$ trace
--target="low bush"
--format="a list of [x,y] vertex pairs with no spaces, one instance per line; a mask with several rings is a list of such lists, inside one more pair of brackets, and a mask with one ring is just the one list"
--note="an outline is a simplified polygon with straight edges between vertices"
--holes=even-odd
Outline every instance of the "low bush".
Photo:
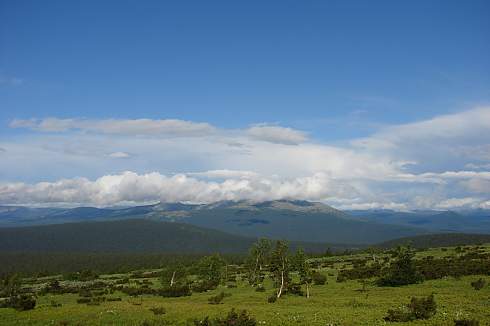
[[275,303],[277,301],[277,297],[276,294],[272,294],[272,295],[268,297],[267,301],[269,302],[267,303]]
[[213,290],[217,288],[217,284],[213,282],[209,281],[200,281],[192,284],[191,287],[192,291],[195,292],[199,293],[206,292],[210,290]]
[[480,324],[478,320],[473,319],[469,320],[467,319],[463,319],[461,320],[454,320],[454,326],[479,326]]
[[411,302],[407,305],[394,309],[388,310],[387,314],[384,318],[385,321],[396,322],[407,322],[419,319],[428,319],[436,313],[437,307],[433,294],[425,298],[420,298],[412,297]]
[[265,292],[266,290],[264,286],[262,285],[260,285],[256,287],[255,291],[258,292]]
[[316,285],[325,285],[327,281],[327,277],[324,275],[318,272],[316,272],[312,274],[313,283]]
[[471,282],[471,286],[476,290],[480,290],[486,286],[486,281],[481,278],[479,280]]
[[166,309],[163,307],[155,307],[148,309],[154,313],[154,315],[162,315],[166,313]]
[[236,312],[234,308],[227,314],[227,316],[223,318],[210,319],[208,316],[201,320],[194,320],[194,325],[199,326],[256,326],[257,324],[256,320],[245,310],[241,311],[240,313]]
[[223,299],[226,297],[232,296],[231,295],[230,293],[220,292],[218,295],[208,298],[208,303],[211,304],[221,304]]
[[176,284],[176,285],[163,288],[156,290],[156,294],[163,297],[175,297],[190,296],[192,293],[189,286],[186,284],[182,284],[180,285]]
[[93,296],[92,292],[90,290],[84,289],[80,289],[79,294],[80,297],[88,298]]
[[8,303],[8,307],[14,308],[15,309],[19,311],[24,311],[34,309],[36,304],[36,300],[33,296],[26,294],[22,294],[9,298]]
[[287,293],[289,294],[301,296],[305,295],[304,294],[301,288],[301,284],[299,283],[290,283],[288,284]]
[[122,298],[118,297],[114,297],[112,298],[110,297],[106,299],[106,301],[111,302],[123,301],[122,300]]

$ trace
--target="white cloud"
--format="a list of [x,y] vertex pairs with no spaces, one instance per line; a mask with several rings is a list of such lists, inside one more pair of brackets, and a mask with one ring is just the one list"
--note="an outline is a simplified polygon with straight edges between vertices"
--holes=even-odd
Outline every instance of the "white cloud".
[[290,179],[265,178],[259,177],[248,179],[227,179],[221,182],[204,181],[181,174],[168,177],[156,172],[139,175],[133,172],[125,172],[117,175],[107,175],[92,181],[85,178],[64,179],[54,182],[42,182],[34,184],[16,183],[8,183],[0,184],[0,203],[5,204],[58,203],[75,203],[101,206],[121,203],[154,201],[171,202],[185,201],[205,203],[227,200],[242,200],[261,201],[287,198],[321,200],[339,192],[343,188],[323,174],[316,174],[310,177]]
[[117,151],[119,152],[114,152],[109,154],[109,157],[114,158],[129,158],[131,155],[129,153],[123,152]]
[[[4,183],[0,195],[1,202],[34,203],[36,198],[41,202],[75,201],[79,195],[80,201],[100,205],[117,203],[122,201],[177,200],[210,202],[225,199],[266,199],[293,198],[324,201],[340,208],[387,208],[400,210],[468,206],[468,202],[455,200],[445,203],[450,199],[473,198],[472,207],[481,207],[489,202],[490,171],[485,171],[490,158],[490,137],[487,118],[490,108],[480,108],[472,110],[433,118],[425,121],[383,128],[371,136],[344,144],[325,144],[309,141],[304,132],[272,125],[256,125],[244,130],[222,130],[210,125],[179,120],[98,120],[68,119],[14,120],[10,126],[40,131],[0,141],[0,147],[5,149],[0,160],[0,180],[23,180],[29,183]],[[141,187],[138,193],[130,194],[124,185],[133,181]],[[102,191],[113,181],[115,185],[107,192]],[[80,175],[91,179],[72,179]],[[125,169],[136,172],[121,174]]]
[[463,198],[453,198],[447,199],[442,201],[436,205],[436,208],[445,210],[457,208],[475,208],[479,207],[482,202],[482,200],[477,198],[467,197]]
[[263,124],[251,126],[248,130],[247,128],[247,133],[252,139],[274,143],[280,144],[291,145],[297,145],[306,141],[307,139],[306,133],[295,129],[277,126],[274,126]]
[[259,175],[256,173],[251,171],[231,170],[223,169],[221,170],[212,170],[203,172],[199,172],[187,173],[187,175],[194,176],[210,178],[217,179],[226,179],[245,178],[249,178],[256,177]]
[[65,132],[71,130],[76,130],[99,133],[127,135],[161,135],[177,137],[196,137],[209,135],[215,133],[215,128],[207,123],[200,123],[182,120],[172,119],[155,120],[147,119],[130,119],[126,120],[118,119],[94,120],[82,119],[68,119],[48,118],[46,119],[14,120],[9,124],[13,128],[26,128],[44,132]]
[[490,107],[481,107],[457,113],[438,116],[428,120],[400,125],[386,127],[372,136],[354,141],[354,144],[361,147],[386,148],[395,147],[404,144],[430,140],[434,141],[441,140],[445,142],[452,139],[457,139],[458,141],[480,139],[488,141],[490,133]]
[[465,168],[478,170],[481,169],[486,169],[490,170],[490,163],[486,164],[482,164],[468,163],[469,164],[465,164]]

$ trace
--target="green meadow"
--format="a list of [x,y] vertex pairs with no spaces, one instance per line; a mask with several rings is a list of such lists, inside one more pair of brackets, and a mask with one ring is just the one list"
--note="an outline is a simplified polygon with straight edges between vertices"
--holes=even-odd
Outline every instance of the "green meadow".
[[[255,319],[258,325],[433,325],[454,325],[454,320],[478,320],[481,325],[490,325],[490,275],[470,275],[458,277],[447,277],[399,287],[380,287],[374,284],[374,279],[337,282],[338,270],[353,268],[349,261],[361,258],[370,259],[372,255],[364,254],[352,255],[312,258],[312,262],[320,263],[318,271],[327,277],[327,283],[323,285],[311,285],[310,297],[287,294],[271,304],[266,300],[275,290],[274,285],[268,277],[264,281],[265,292],[258,292],[250,286],[244,275],[237,274],[236,288],[221,284],[215,289],[201,293],[194,293],[190,296],[168,298],[155,295],[129,296],[117,290],[104,295],[104,301],[96,305],[89,305],[77,302],[80,297],[78,293],[37,295],[36,307],[32,310],[20,311],[9,308],[0,308],[0,325],[200,325],[193,320],[201,320],[205,317],[224,317],[233,307],[237,310],[247,310]],[[406,322],[388,322],[383,319],[389,310],[409,303],[412,297],[423,297],[433,294],[437,305],[437,312],[429,319]],[[427,256],[442,257],[450,257],[457,254],[453,248],[438,248],[416,253],[416,259],[421,259]],[[62,281],[62,275],[23,280],[33,288],[40,288],[52,279],[59,279],[62,287],[77,281]],[[129,279],[129,284],[138,286],[144,282],[155,288],[161,287],[160,277]],[[131,274],[100,275],[98,280],[110,284],[120,279],[129,278]],[[224,291],[227,295],[220,304],[209,304],[208,299]],[[488,284],[479,290],[474,289],[470,283],[482,278]],[[154,308],[162,308],[159,314],[153,312]],[[484,246],[483,251],[490,252],[490,246]],[[298,279],[298,274],[292,273],[293,280]],[[379,254],[376,258],[380,259],[386,254]]]

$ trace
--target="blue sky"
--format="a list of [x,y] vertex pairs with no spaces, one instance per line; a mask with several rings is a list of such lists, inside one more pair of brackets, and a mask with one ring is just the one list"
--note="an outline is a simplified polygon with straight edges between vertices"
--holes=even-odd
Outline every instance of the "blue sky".
[[[6,194],[0,203],[69,202],[66,198],[23,198],[12,185],[24,184],[23,195],[40,182],[87,177],[88,183],[113,174],[124,180],[124,170],[136,174],[136,178],[155,172],[168,179],[180,173],[193,181],[204,183],[205,194],[214,183],[220,185],[220,195],[176,197],[164,191],[160,195],[97,200],[91,197],[80,201],[98,205],[111,204],[115,201],[178,200],[259,199],[293,197],[325,201],[341,207],[389,207],[444,207],[456,202],[486,208],[488,172],[489,127],[486,123],[490,98],[490,3],[486,1],[235,1],[80,1],[0,1],[0,178]],[[260,185],[268,182],[278,188],[297,187],[297,192],[257,190],[248,174],[204,177],[205,171],[238,171],[256,173],[252,180]],[[427,186],[427,173],[463,172],[471,170],[479,175],[457,180],[459,189],[444,178]],[[248,196],[222,188],[225,181],[237,181],[248,181]],[[398,184],[403,173],[419,178],[411,194],[402,193],[407,183]],[[321,174],[321,181],[305,190],[296,183]],[[438,197],[425,205],[414,202],[430,193]],[[374,170],[398,180],[375,176]],[[309,196],[311,187],[322,190]],[[346,187],[343,193],[329,191]],[[359,193],[354,199],[344,193]],[[355,165],[364,158],[365,167]],[[428,131],[441,130],[442,136]],[[406,130],[417,130],[416,136]]]

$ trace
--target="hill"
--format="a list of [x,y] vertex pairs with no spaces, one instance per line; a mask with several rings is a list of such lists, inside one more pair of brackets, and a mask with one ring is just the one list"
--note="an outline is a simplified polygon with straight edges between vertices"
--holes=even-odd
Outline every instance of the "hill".
[[437,232],[480,233],[490,233],[490,210],[476,209],[475,210],[459,211],[444,211],[426,210],[402,212],[389,210],[375,210],[347,211],[350,215],[359,217],[362,220],[379,223],[422,228],[431,231],[431,233]]
[[70,209],[50,208],[33,208],[5,206],[0,208],[0,226],[9,227],[33,225],[57,224],[70,222],[91,221],[105,221],[140,218],[162,221],[184,223],[252,238],[263,237],[283,239],[294,241],[369,244],[401,237],[427,233],[423,228],[409,225],[393,225],[372,220],[367,220],[360,217],[354,216],[321,203],[293,200],[278,200],[258,203],[226,201],[205,205],[197,205],[177,203],[163,203],[136,207],[104,209],[88,207],[82,207]]
[[377,247],[386,248],[393,248],[402,245],[409,245],[415,248],[426,248],[447,247],[452,246],[473,245],[477,245],[485,243],[490,243],[490,234],[476,234],[454,233],[448,233],[444,234],[436,234],[422,235],[397,239],[384,242],[377,245]]
[[[213,252],[228,253],[245,253],[256,239],[251,237],[244,237],[182,223],[153,221],[144,219],[129,219],[115,221],[70,223],[50,225],[9,228],[0,228],[0,252],[12,252],[16,251],[27,252],[143,252],[200,254]],[[290,247],[295,248],[299,246],[310,252],[323,252],[329,247],[340,250],[353,247],[346,245],[324,244],[300,242],[293,242]]]

